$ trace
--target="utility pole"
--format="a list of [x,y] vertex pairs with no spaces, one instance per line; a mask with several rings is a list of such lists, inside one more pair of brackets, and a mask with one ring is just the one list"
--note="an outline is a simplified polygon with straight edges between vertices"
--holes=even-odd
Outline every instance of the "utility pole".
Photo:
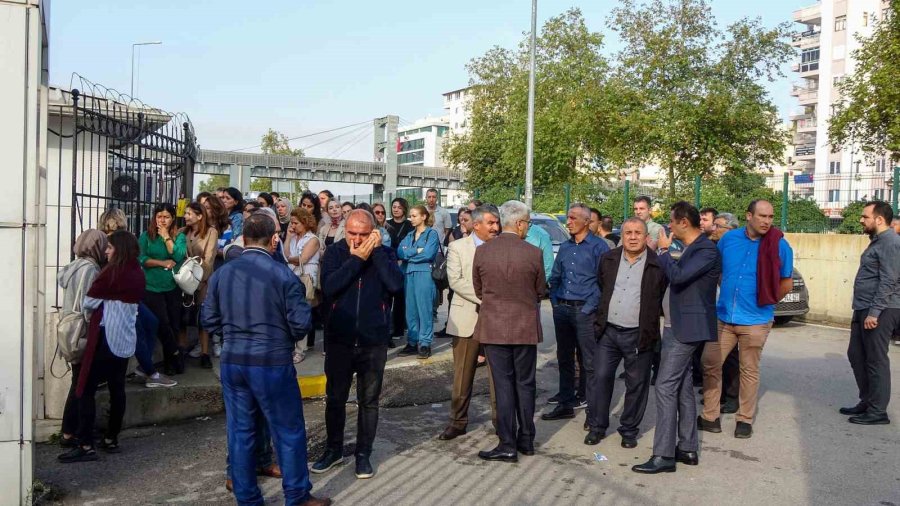
[[136,46],[153,45],[160,45],[163,43],[160,41],[151,41],[149,42],[144,42],[136,43],[132,44],[131,65],[131,77],[130,96],[134,99],[134,66],[135,48]]
[[530,43],[530,63],[528,97],[527,140],[526,157],[525,190],[525,204],[531,210],[533,203],[533,168],[534,146],[534,117],[535,85],[536,35],[537,0],[532,0],[531,26]]

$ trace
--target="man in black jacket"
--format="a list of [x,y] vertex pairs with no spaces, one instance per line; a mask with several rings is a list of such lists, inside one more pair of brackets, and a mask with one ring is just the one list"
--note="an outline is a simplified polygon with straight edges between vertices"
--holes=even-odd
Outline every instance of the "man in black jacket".
[[622,246],[606,253],[601,257],[598,276],[601,294],[595,325],[595,335],[599,342],[595,348],[593,361],[595,385],[588,399],[588,433],[583,443],[596,446],[604,436],[609,424],[609,414],[616,370],[620,362],[624,360],[626,390],[623,410],[618,431],[622,436],[621,445],[625,448],[636,448],[640,423],[647,405],[653,351],[660,338],[660,324],[661,304],[666,286],[666,278],[656,255],[647,245],[647,227],[643,221],[635,217],[624,221],[622,229]]
[[325,327],[325,336],[328,352],[325,359],[326,391],[326,422],[327,440],[325,454],[311,467],[312,473],[322,473],[343,463],[343,440],[346,415],[346,404],[354,373],[357,379],[358,421],[356,456],[356,476],[361,479],[373,477],[374,472],[369,461],[378,421],[378,407],[390,334],[391,296],[400,292],[403,286],[403,276],[398,266],[396,255],[391,248],[382,246],[380,233],[375,229],[374,217],[364,210],[353,210],[348,216],[345,226],[345,241],[337,242],[326,250],[321,267],[322,290],[330,311]]

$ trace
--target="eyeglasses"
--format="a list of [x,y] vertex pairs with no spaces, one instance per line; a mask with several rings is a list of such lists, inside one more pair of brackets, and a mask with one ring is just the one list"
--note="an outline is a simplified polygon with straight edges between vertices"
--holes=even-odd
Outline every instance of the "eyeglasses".
[[379,215],[383,215],[386,213],[383,211],[374,211],[374,214]]
[[518,220],[519,223],[526,223],[524,224],[530,225],[532,222],[532,220],[530,219],[526,220]]

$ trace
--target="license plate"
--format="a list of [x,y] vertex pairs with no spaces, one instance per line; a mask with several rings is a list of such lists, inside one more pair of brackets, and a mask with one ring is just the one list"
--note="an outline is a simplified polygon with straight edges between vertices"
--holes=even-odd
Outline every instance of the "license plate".
[[798,293],[788,293],[782,300],[782,302],[799,302],[800,300],[800,294]]

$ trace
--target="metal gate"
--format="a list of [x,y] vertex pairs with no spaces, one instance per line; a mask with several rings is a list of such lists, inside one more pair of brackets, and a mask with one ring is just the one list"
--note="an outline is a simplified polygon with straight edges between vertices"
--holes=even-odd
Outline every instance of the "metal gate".
[[186,114],[174,114],[147,105],[126,95],[93,83],[75,74],[68,90],[52,89],[49,100],[48,149],[49,185],[57,187],[49,189],[48,209],[55,207],[57,212],[47,218],[56,221],[57,238],[56,267],[74,258],[72,247],[78,235],[86,229],[101,227],[100,216],[109,209],[118,208],[125,213],[128,230],[138,236],[148,228],[154,205],[164,202],[175,204],[181,193],[189,195],[192,189],[192,171],[198,150],[192,124]]

